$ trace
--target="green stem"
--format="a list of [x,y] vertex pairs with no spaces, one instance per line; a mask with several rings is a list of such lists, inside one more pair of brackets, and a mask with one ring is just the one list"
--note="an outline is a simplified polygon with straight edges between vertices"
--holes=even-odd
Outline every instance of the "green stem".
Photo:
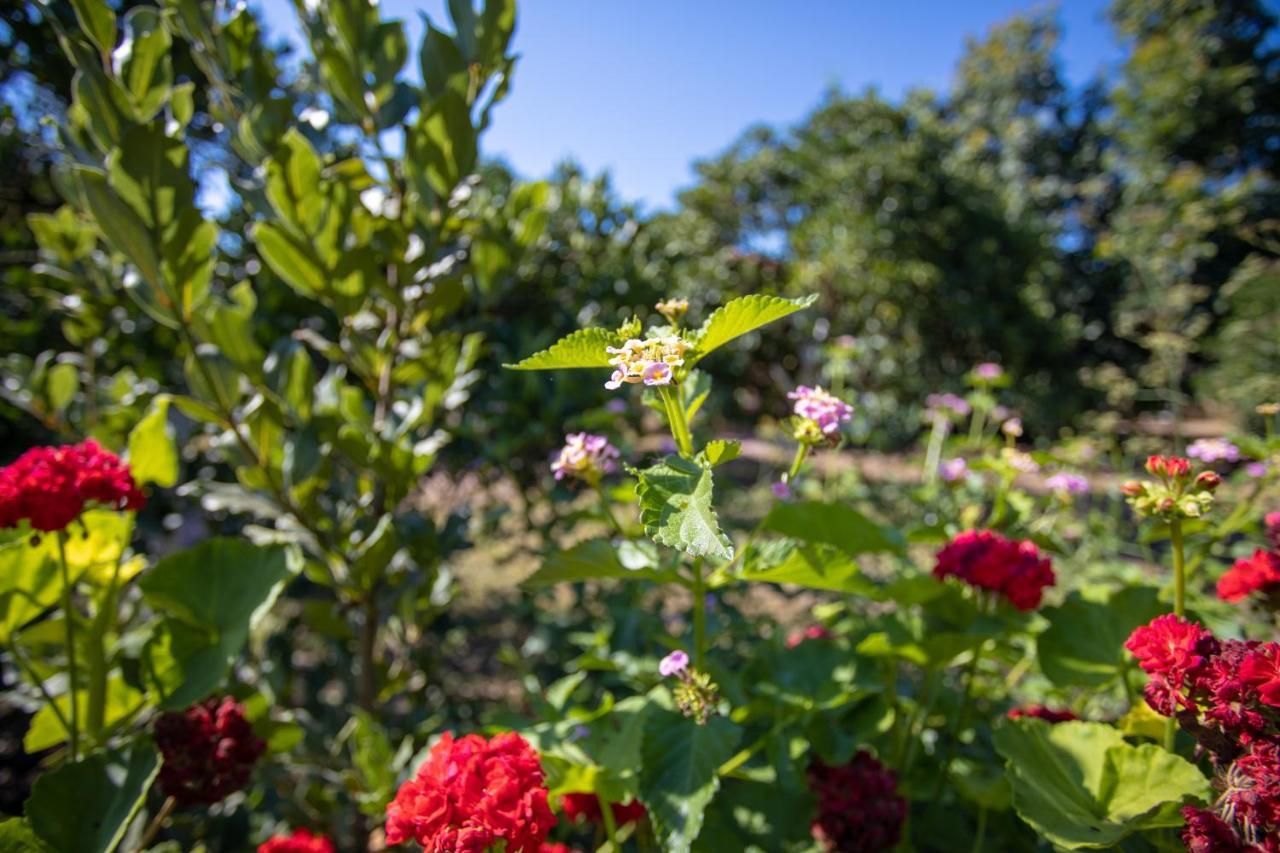
[[45,686],[44,680],[34,669],[21,653],[19,645],[15,641],[10,648],[13,657],[18,666],[32,682],[52,711],[58,720],[64,731],[70,732],[71,728],[70,723],[55,699]]
[[114,630],[119,590],[119,575],[123,553],[115,562],[110,582],[92,622],[87,644],[88,684],[86,730],[96,743],[105,724],[106,686],[108,669],[107,665],[106,642],[109,630]]
[[593,485],[601,503],[601,510],[619,536],[626,538],[626,533],[624,529],[618,521],[612,511],[609,498],[601,483],[597,480]]
[[939,415],[933,418],[929,442],[924,465],[925,469],[923,473],[925,482],[932,483],[937,479],[943,445],[948,431],[949,423],[945,418]]
[[617,839],[617,827],[612,805],[605,797],[597,792],[597,798],[599,802],[605,831],[609,844],[610,853],[617,853],[621,849]]
[[139,853],[147,848],[156,837],[164,824],[176,808],[177,803],[174,797],[170,796],[165,799],[160,809],[154,816],[145,829],[136,849]]
[[960,709],[956,718],[956,725],[948,741],[945,756],[935,790],[935,799],[940,795],[942,786],[949,777],[958,742],[966,727],[973,700],[973,694],[977,673],[983,652],[986,646],[985,639],[976,648],[964,674],[964,685]]
[[693,582],[691,590],[694,599],[693,604],[694,639],[694,666],[698,669],[704,669],[706,645],[706,590],[703,575],[703,558],[698,558],[694,560],[693,571]]
[[692,443],[692,438],[677,386],[659,386],[659,394],[663,400],[670,428],[679,453],[686,458],[692,458],[693,454]]
[[810,450],[810,445],[806,443],[800,443],[797,447],[794,457],[787,476],[787,481],[789,485],[796,479],[805,460]]
[[74,607],[74,591],[65,552],[65,530],[59,530],[56,535],[63,586],[63,604],[68,674],[68,691],[70,699],[70,715],[69,742],[72,760],[77,761],[79,757],[79,716],[77,695],[78,669],[75,646]]
[[[1174,612],[1177,617],[1183,618],[1185,614],[1185,594],[1186,578],[1183,532],[1180,519],[1174,518],[1169,521],[1174,571]],[[1164,743],[1166,750],[1175,752],[1177,720],[1171,716],[1165,720]]]
[[988,813],[986,808],[982,806],[979,810],[977,827],[974,842],[972,849],[972,853],[981,853],[984,847],[987,824]]
[[753,756],[763,748],[787,725],[793,722],[788,718],[779,721],[767,732],[751,744],[741,750],[719,766],[715,774],[720,777],[727,777],[736,771],[742,766]]

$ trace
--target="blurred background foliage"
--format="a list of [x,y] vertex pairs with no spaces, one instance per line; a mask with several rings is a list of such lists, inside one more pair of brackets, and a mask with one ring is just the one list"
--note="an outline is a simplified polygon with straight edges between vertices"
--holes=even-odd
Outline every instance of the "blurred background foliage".
[[[924,395],[952,387],[977,360],[999,360],[1015,376],[1014,399],[1034,436],[1091,424],[1091,412],[1111,417],[1198,408],[1245,419],[1259,401],[1280,397],[1280,218],[1276,182],[1280,77],[1276,17],[1256,0],[1116,0],[1109,16],[1128,53],[1117,70],[1081,88],[1066,84],[1056,49],[1060,31],[1052,11],[1019,16],[968,44],[949,91],[913,91],[895,103],[876,94],[829,91],[797,126],[748,128],[719,155],[696,164],[697,182],[680,195],[677,208],[648,216],[613,190],[609,178],[566,163],[544,181],[526,182],[500,162],[487,162],[466,201],[475,249],[464,280],[470,295],[451,323],[486,336],[467,416],[446,455],[459,467],[500,459],[530,483],[561,433],[606,398],[594,384],[557,379],[554,391],[495,368],[584,324],[612,324],[668,294],[690,297],[695,315],[732,295],[757,291],[821,295],[821,318],[800,347],[778,333],[751,368],[744,353],[717,363],[726,413],[743,424],[785,411],[782,394],[793,382],[834,382],[855,395],[869,443],[888,449],[916,437]],[[37,352],[73,353],[103,376],[126,370],[159,383],[172,370],[163,328],[142,328],[146,318],[112,322],[118,292],[106,287],[70,321],[40,307],[84,289],[31,262],[50,252],[53,234],[37,242],[25,216],[55,210],[47,116],[55,123],[69,101],[70,68],[42,15],[73,19],[69,3],[58,1],[38,11],[33,3],[6,4],[0,24],[0,82],[7,104],[0,119],[0,272],[9,375],[42,378]],[[198,65],[178,54],[176,75],[196,82],[193,171],[228,169],[229,198],[218,215],[224,233],[248,226],[236,170],[235,137],[209,115]],[[57,412],[39,412],[9,381],[3,391],[10,407],[0,437],[15,449],[59,431]],[[216,278],[228,283],[262,268],[250,245],[222,240]],[[305,112],[320,70],[305,56],[276,84]],[[314,123],[307,137],[322,154],[349,152],[340,124]],[[284,287],[278,304],[262,305],[285,329],[300,319]]]

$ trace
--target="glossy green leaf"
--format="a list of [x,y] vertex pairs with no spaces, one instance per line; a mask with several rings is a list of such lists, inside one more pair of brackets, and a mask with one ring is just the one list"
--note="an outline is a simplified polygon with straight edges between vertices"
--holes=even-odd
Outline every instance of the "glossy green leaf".
[[756,294],[734,299],[719,308],[710,315],[692,339],[696,351],[689,361],[690,366],[716,349],[735,339],[756,329],[808,307],[816,300],[816,296],[793,299]]
[[1118,729],[1101,723],[1073,722],[1050,724],[1034,718],[1003,722],[993,736],[996,749],[1005,758],[1016,813],[1045,839],[1065,849],[1094,849],[1110,847],[1138,831],[1181,826],[1183,820],[1177,810],[1187,802],[1202,802],[1212,796],[1212,789],[1198,767],[1154,744],[1130,745]]
[[905,539],[898,531],[878,525],[850,507],[840,503],[813,501],[795,501],[775,504],[764,521],[764,528],[805,542],[831,545],[853,556],[865,553],[886,552],[902,553],[905,549]]
[[265,165],[265,192],[275,211],[285,220],[305,233],[313,233],[319,226],[324,207],[324,197],[321,191],[321,162],[313,147],[299,131],[291,128],[285,135],[278,151]]
[[429,108],[423,112],[411,137],[414,146],[412,153],[428,184],[436,195],[448,198],[461,180],[470,174],[476,164],[477,150],[477,133],[471,122],[470,113],[462,96],[451,90],[433,100]]
[[708,556],[729,559],[733,556],[734,544],[721,529],[713,507],[713,479],[711,469],[672,454],[656,465],[633,472],[638,478],[637,494],[640,506],[640,519],[648,535],[656,542],[686,552],[693,556]]
[[179,469],[178,452],[168,420],[169,399],[162,396],[154,400],[147,412],[130,433],[128,441],[128,460],[132,474],[139,485],[153,483],[163,488],[171,488],[177,484]]
[[721,786],[717,769],[733,755],[741,736],[741,728],[722,717],[713,717],[703,726],[671,710],[651,708],[644,723],[640,780],[641,799],[647,807],[662,849],[670,853],[689,853],[702,828],[705,810]]
[[150,121],[167,101],[173,80],[170,52],[172,41],[158,9],[143,6],[131,9],[124,18],[124,38],[122,50],[118,52],[119,78],[130,98],[136,121],[143,123]]
[[267,265],[293,289],[302,296],[314,298],[325,289],[327,279],[324,268],[316,261],[314,252],[275,223],[259,222],[252,227],[252,236]]
[[104,0],[70,0],[81,29],[102,53],[109,53],[115,48],[116,34],[116,13]]
[[159,768],[159,757],[150,743],[139,740],[126,752],[97,753],[77,763],[64,764],[46,772],[37,779],[25,807],[27,821],[40,839],[61,853],[109,853],[121,842],[130,822],[142,804]]
[[616,333],[602,329],[590,328],[576,331],[558,341],[547,349],[529,356],[517,363],[504,365],[507,369],[520,370],[543,370],[577,368],[608,368],[611,356],[605,351],[608,347],[617,346],[620,342]]

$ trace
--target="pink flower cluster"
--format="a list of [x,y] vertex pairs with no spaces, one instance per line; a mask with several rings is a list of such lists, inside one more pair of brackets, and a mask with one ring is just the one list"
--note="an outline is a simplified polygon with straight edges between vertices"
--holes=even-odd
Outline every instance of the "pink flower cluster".
[[676,380],[675,369],[683,365],[689,344],[675,335],[662,338],[629,339],[620,347],[607,347],[606,351],[611,357],[608,363],[615,368],[610,380],[604,384],[607,389],[615,390],[625,383],[642,383],[648,386],[668,385]]
[[1014,541],[988,530],[971,530],[959,534],[937,553],[933,575],[940,580],[953,576],[972,586],[999,594],[1019,610],[1028,611],[1040,606],[1044,588],[1054,585],[1056,579],[1049,558],[1042,557],[1036,545],[1029,541]]
[[616,462],[620,457],[619,451],[603,436],[582,432],[567,435],[565,444],[552,464],[551,469],[557,482],[567,478],[575,478],[594,484],[603,476],[616,470]]
[[1052,491],[1070,495],[1086,494],[1089,490],[1089,484],[1087,479],[1080,475],[1066,472],[1060,472],[1047,478],[1045,484]]
[[926,398],[926,414],[932,419],[940,416],[945,417],[948,412],[959,417],[967,416],[971,411],[971,406],[967,401],[951,392],[929,394]]
[[1238,447],[1224,438],[1207,438],[1194,441],[1187,449],[1188,456],[1206,463],[1212,463],[1221,461],[1231,463],[1238,462],[1241,458],[1241,453]]
[[816,814],[811,826],[813,836],[826,851],[888,851],[898,844],[907,809],[907,802],[897,791],[898,776],[870,754],[862,750],[848,764],[832,767],[816,759],[807,770],[807,781],[816,798]]
[[95,504],[118,510],[139,510],[145,505],[145,498],[135,483],[128,466],[115,455],[103,449],[92,439],[79,444],[56,447],[37,447],[29,449],[9,465],[0,470],[0,528],[13,528],[26,519],[35,530],[48,532],[65,529],[87,506]]
[[1221,794],[1212,813],[1197,809],[1183,810],[1188,822],[1183,839],[1190,850],[1280,850],[1280,846],[1267,846],[1280,836],[1280,644],[1219,639],[1198,624],[1168,613],[1135,630],[1125,645],[1150,679],[1143,692],[1152,708],[1166,716],[1174,716],[1181,727],[1193,736],[1213,761]]
[[820,386],[811,387],[802,385],[787,394],[789,400],[794,401],[793,412],[799,418],[813,423],[822,435],[829,437],[837,432],[841,424],[850,421],[854,411],[854,407],[826,391]]

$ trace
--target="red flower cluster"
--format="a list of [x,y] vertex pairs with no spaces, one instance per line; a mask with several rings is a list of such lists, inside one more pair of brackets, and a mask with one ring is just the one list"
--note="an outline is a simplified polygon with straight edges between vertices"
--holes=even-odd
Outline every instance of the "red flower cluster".
[[1236,560],[1231,568],[1220,577],[1217,584],[1217,593],[1222,600],[1234,603],[1245,599],[1255,592],[1269,593],[1273,587],[1280,583],[1280,553],[1272,553],[1259,549],[1249,558]]
[[247,784],[253,765],[265,751],[267,745],[255,736],[241,704],[229,696],[221,699],[214,697],[181,712],[167,713],[159,717],[154,726],[155,740],[163,758],[159,779],[162,791],[184,805],[215,804]]
[[1125,645],[1151,679],[1144,690],[1149,704],[1162,715],[1175,716],[1182,727],[1195,737],[1217,767],[1220,793],[1215,812],[1184,810],[1187,825],[1182,836],[1189,850],[1280,851],[1273,839],[1280,838],[1280,693],[1280,644],[1218,639],[1200,625],[1166,614],[1135,630]]
[[430,853],[482,853],[505,840],[505,853],[537,853],[556,821],[548,805],[544,776],[537,753],[520,735],[508,732],[488,740],[473,734],[457,740],[448,732],[435,744],[415,777],[402,785],[387,810],[386,841],[393,846],[412,839]]
[[[602,823],[603,815],[599,799],[596,794],[588,792],[579,792],[564,794],[561,799],[561,809],[570,822],[578,822],[583,820],[593,823]],[[620,827],[641,820],[647,816],[647,810],[639,800],[633,799],[627,803],[612,803],[611,808],[616,825]]]
[[960,533],[938,552],[933,575],[939,579],[954,576],[973,586],[1003,595],[1019,610],[1033,610],[1040,605],[1044,588],[1055,584],[1055,576],[1049,559],[1042,557],[1036,545],[1029,541],[1013,541],[987,529]]
[[816,759],[807,771],[807,780],[817,800],[817,813],[811,825],[813,836],[828,853],[873,853],[890,850],[898,843],[907,809],[906,800],[897,793],[897,775],[866,752],[858,752],[848,764],[836,767],[829,766]]
[[331,840],[324,835],[314,834],[305,829],[296,829],[289,836],[281,835],[274,836],[257,847],[257,853],[335,853],[335,847]]
[[1008,719],[1033,718],[1040,719],[1050,723],[1057,723],[1078,720],[1078,716],[1069,710],[1055,710],[1039,704],[1034,704],[1028,706],[1011,708],[1007,713]]
[[116,455],[104,450],[92,439],[82,443],[58,447],[37,447],[29,449],[8,466],[0,470],[0,528],[13,528],[26,519],[34,529],[47,532],[65,529],[89,504],[98,504],[117,510],[139,510],[146,502],[126,465]]
[[785,643],[786,649],[795,648],[807,640],[827,640],[835,638],[835,634],[822,625],[812,625],[802,629],[798,629],[790,633],[787,637]]

